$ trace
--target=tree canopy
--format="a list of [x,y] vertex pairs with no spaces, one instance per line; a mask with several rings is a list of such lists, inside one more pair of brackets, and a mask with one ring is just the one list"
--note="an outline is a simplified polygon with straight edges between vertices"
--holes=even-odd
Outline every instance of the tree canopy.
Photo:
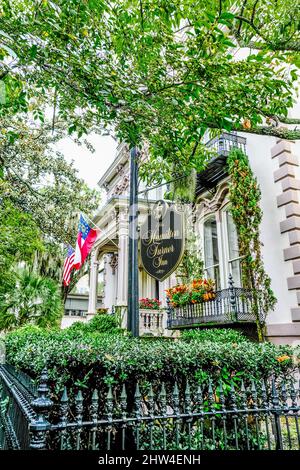
[[[6,101],[2,108],[2,114],[9,109],[27,111],[33,99],[47,100],[55,110],[53,114],[53,126],[62,121],[68,123],[68,133],[86,134],[93,125],[103,132],[114,132],[118,138],[132,145],[146,142],[151,157],[162,161],[167,170],[176,162],[178,170],[190,168],[200,169],[206,156],[202,138],[207,129],[228,130],[240,130],[285,138],[300,139],[300,131],[282,128],[279,123],[287,118],[287,110],[293,105],[293,96],[297,74],[298,56],[291,45],[298,40],[299,13],[291,2],[277,1],[226,1],[182,0],[175,2],[167,0],[112,0],[108,1],[82,0],[3,0],[1,7],[0,55],[2,80],[5,86]],[[260,48],[248,54],[239,49],[239,45],[252,47],[254,41]]]
[[94,190],[89,189],[85,183],[78,177],[76,169],[66,161],[61,153],[55,150],[55,144],[64,134],[64,127],[59,127],[53,135],[48,120],[43,123],[35,122],[23,113],[9,114],[0,117],[0,166],[2,170],[0,177],[0,193],[3,198],[10,201],[20,210],[30,215],[43,234],[49,239],[58,242],[72,243],[76,237],[78,214],[81,210],[89,213],[98,207],[99,201],[99,194]]
[[245,0],[241,2],[225,1],[221,0],[219,4],[221,8],[232,6],[234,14],[232,28],[231,30],[240,45],[259,49],[289,52],[290,61],[299,66],[300,62],[299,54],[300,50],[300,5],[299,0],[270,0],[266,2],[265,0]]
[[19,210],[8,201],[1,199],[0,208],[0,231],[1,235],[0,252],[0,296],[14,285],[16,274],[14,268],[18,262],[26,262],[30,263],[36,251],[43,251],[43,243],[38,228],[30,215]]
[[12,286],[17,289],[16,267],[22,261],[35,272],[45,277],[49,277],[59,283],[61,279],[62,266],[65,255],[63,245],[69,243],[74,246],[77,230],[79,211],[88,213],[98,207],[99,199],[97,192],[88,188],[78,176],[72,164],[67,163],[62,154],[55,151],[55,144],[63,134],[63,127],[58,127],[53,135],[48,120],[43,123],[33,121],[24,113],[9,113],[5,116],[0,116],[0,228],[1,235],[0,252],[0,276],[1,280],[0,293],[6,291]]

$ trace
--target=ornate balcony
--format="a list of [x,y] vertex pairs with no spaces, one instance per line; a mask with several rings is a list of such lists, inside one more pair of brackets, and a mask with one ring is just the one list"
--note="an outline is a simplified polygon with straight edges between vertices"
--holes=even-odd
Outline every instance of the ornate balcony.
[[[232,279],[230,277],[230,285],[228,289],[219,290],[215,292],[215,299],[195,304],[191,304],[174,308],[169,304],[167,311],[167,329],[203,327],[218,325],[254,324],[257,320],[253,311],[253,291],[239,287],[233,287]],[[261,321],[264,322],[264,313],[260,310],[259,315]]]
[[233,147],[239,148],[241,150],[245,153],[246,151],[246,138],[239,136],[235,133],[224,132],[220,136],[210,139],[205,145],[212,150],[215,150],[218,156],[227,156]]
[[209,140],[206,144],[208,148],[215,151],[217,155],[210,161],[204,171],[198,174],[197,179],[196,195],[198,196],[205,191],[210,190],[216,186],[218,182],[225,178],[228,174],[226,162],[230,150],[235,147],[246,153],[246,138],[236,135],[238,134],[224,132],[219,136]]

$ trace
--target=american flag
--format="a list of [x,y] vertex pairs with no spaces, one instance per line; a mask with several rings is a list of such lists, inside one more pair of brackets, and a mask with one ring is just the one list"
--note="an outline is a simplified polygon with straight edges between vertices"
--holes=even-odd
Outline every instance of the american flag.
[[70,283],[71,272],[73,268],[74,264],[75,251],[69,244],[67,251],[67,256],[64,262],[63,271],[63,282],[65,286],[68,286]]

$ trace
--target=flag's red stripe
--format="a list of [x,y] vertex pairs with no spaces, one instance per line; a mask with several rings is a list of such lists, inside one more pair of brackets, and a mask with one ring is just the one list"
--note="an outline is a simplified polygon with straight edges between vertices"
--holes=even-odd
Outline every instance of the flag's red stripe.
[[73,268],[75,252],[74,254],[73,252],[71,256],[66,258],[64,263],[63,272],[63,279],[64,285],[68,286],[70,282],[71,272]]
[[65,272],[67,272],[71,269],[72,269],[73,264],[74,260],[74,255],[72,255],[68,260],[65,267]]
[[72,268],[74,259],[74,255],[71,255],[71,257],[67,258],[65,263],[64,270],[64,275]]

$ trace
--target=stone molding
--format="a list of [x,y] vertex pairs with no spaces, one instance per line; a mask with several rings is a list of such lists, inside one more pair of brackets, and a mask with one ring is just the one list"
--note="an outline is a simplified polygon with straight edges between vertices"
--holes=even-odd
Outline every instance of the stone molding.
[[[295,303],[300,304],[300,293],[296,290],[300,288],[300,208],[299,199],[300,181],[296,176],[296,168],[299,167],[299,159],[293,152],[293,142],[284,140],[278,140],[276,144],[271,150],[271,158],[277,158],[279,168],[273,172],[274,184],[280,184],[282,192],[277,197],[277,207],[279,208],[284,206],[285,210],[285,219],[280,222],[280,230],[282,234],[288,233],[289,245],[283,251],[284,261],[292,264],[294,276],[288,277],[287,282],[288,290],[295,290],[296,296]],[[268,325],[268,336],[293,336],[290,326],[282,325]],[[291,314],[292,322],[300,322],[300,307],[291,307]],[[300,328],[296,335],[300,336]]]

